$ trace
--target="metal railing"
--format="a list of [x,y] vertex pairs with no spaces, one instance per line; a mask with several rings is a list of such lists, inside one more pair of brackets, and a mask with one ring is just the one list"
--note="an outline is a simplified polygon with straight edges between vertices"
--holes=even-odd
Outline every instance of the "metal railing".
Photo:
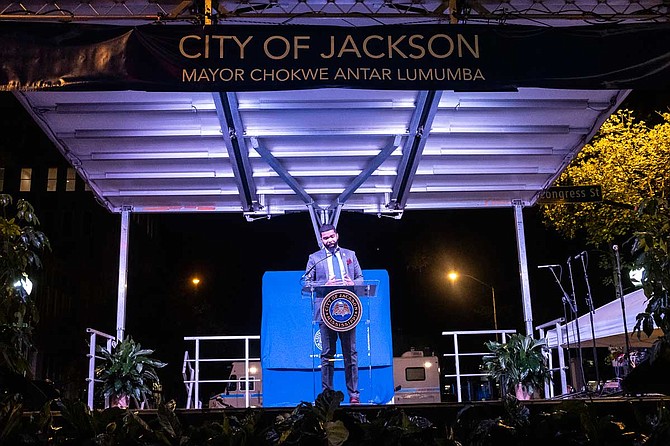
[[457,398],[458,402],[462,402],[462,379],[470,377],[482,377],[489,376],[485,373],[461,373],[461,357],[484,356],[490,352],[473,352],[461,353],[459,346],[459,336],[488,335],[495,335],[500,334],[502,337],[502,343],[505,343],[509,334],[515,334],[517,330],[478,330],[474,331],[452,331],[442,332],[443,336],[453,336],[454,353],[443,354],[444,357],[453,357],[455,361],[455,374],[445,374],[444,378],[456,378],[456,382]]
[[[88,362],[87,393],[87,404],[90,409],[94,409],[95,383],[102,381],[95,379],[96,360],[102,358],[96,355],[96,348],[101,337],[108,352],[111,351],[112,343],[117,337],[91,328],[87,328],[86,331],[89,335],[89,353],[87,354]],[[106,408],[108,404],[106,401],[105,406]]]
[[548,365],[550,372],[551,382],[545,383],[545,395],[549,398],[554,398],[555,396],[554,386],[550,383],[556,382],[554,381],[554,372],[559,371],[561,394],[568,394],[565,358],[565,351],[560,346],[560,342],[563,338],[563,334],[565,319],[561,317],[536,327],[536,330],[538,330],[540,339],[546,339],[546,329],[552,327],[556,328],[557,337],[558,341],[557,352],[560,367],[556,368],[553,365],[553,358],[552,349],[549,347],[548,361]]
[[[193,359],[191,359],[187,351],[184,356],[184,364],[182,369],[184,376],[184,383],[187,389],[187,400],[186,409],[194,408],[198,409],[202,408],[202,404],[200,400],[200,384],[205,383],[229,383],[244,382],[245,386],[245,407],[250,407],[250,382],[255,381],[254,378],[249,376],[249,361],[260,361],[260,357],[250,358],[250,340],[260,340],[260,335],[250,335],[246,336],[198,336],[184,337],[185,341],[194,341],[194,350]],[[202,363],[232,363],[238,361],[244,361],[245,368],[244,380],[221,379],[201,380],[200,375]],[[205,341],[207,342],[220,341],[244,341],[244,357],[238,358],[205,358],[201,357],[201,343]]]

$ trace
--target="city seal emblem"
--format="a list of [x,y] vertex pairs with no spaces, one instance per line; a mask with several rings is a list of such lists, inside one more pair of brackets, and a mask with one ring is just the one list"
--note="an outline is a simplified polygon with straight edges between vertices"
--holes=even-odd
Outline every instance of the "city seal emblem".
[[362,317],[362,310],[361,301],[355,293],[346,289],[337,289],[328,293],[322,301],[320,310],[322,319],[326,326],[335,331],[342,332],[353,329],[360,321]]

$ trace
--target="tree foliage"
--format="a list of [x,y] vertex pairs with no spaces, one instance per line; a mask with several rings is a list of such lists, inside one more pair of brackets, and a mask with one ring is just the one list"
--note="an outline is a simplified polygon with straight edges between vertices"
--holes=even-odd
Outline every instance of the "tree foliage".
[[644,312],[637,315],[637,322],[634,329],[640,337],[640,332],[644,332],[647,336],[651,336],[655,324],[663,333],[665,342],[670,334],[670,303],[668,293],[670,289],[670,204],[665,196],[646,199],[639,208],[639,214],[643,217],[644,227],[635,234],[635,243],[633,248],[634,264],[643,269],[642,284],[645,294],[648,299],[647,306]]
[[670,113],[662,114],[664,122],[650,128],[642,121],[636,121],[631,111],[623,110],[612,115],[603,125],[591,143],[586,145],[557,180],[556,185],[565,186],[597,184],[602,186],[603,202],[592,203],[546,205],[543,209],[544,223],[568,238],[584,237],[587,243],[595,247],[603,247],[619,240],[626,239],[644,227],[645,215],[636,211],[643,201],[652,197],[667,196],[666,191],[670,181]]
[[661,114],[663,122],[649,129],[643,121],[636,121],[630,111],[620,111],[608,119],[602,127],[593,142],[585,147],[568,167],[558,180],[558,185],[574,185],[597,184],[602,185],[604,202],[596,203],[550,206],[544,207],[545,222],[567,237],[574,238],[583,230],[587,243],[599,247],[626,238],[634,240],[629,251],[629,260],[633,265],[644,268],[642,283],[648,301],[645,311],[637,315],[637,323],[633,331],[651,335],[655,324],[665,335],[660,339],[665,342],[670,332],[670,303],[668,297],[670,286],[670,151],[670,113]]
[[32,347],[32,333],[37,320],[37,311],[34,301],[24,286],[16,286],[25,283],[29,273],[42,266],[37,252],[49,248],[49,242],[46,236],[35,228],[40,224],[33,208],[26,200],[19,199],[13,207],[12,196],[0,193],[0,208],[2,212],[0,219],[0,353],[4,367],[12,373],[25,374],[28,370],[26,355]]

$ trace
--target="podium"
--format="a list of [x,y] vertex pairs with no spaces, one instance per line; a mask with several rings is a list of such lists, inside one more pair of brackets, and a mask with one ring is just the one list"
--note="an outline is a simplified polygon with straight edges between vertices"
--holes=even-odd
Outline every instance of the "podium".
[[[320,352],[318,331],[318,322],[315,318],[316,305],[333,289],[317,288],[323,284],[314,283],[304,284],[300,279],[305,271],[269,271],[264,274],[261,329],[261,355],[263,387],[263,407],[293,407],[303,401],[314,401],[321,390]],[[349,286],[335,287],[357,293],[361,301],[362,317],[356,327],[359,374],[359,387],[361,403],[386,404],[393,398],[393,355],[390,316],[389,274],[384,270],[363,270],[364,274],[370,281]],[[341,356],[335,363],[334,388],[346,393]],[[338,353],[341,353],[341,343],[337,342]],[[377,285],[366,290],[367,285]]]
[[[313,375],[313,387],[314,399],[322,391],[321,370],[321,355],[323,345],[321,341],[321,324],[334,332],[348,332],[356,329],[356,337],[364,332],[366,351],[358,351],[357,371],[359,379],[363,370],[367,369],[368,377],[367,383],[373,383],[372,370],[370,303],[372,299],[376,297],[379,284],[378,280],[356,281],[353,285],[327,285],[317,282],[306,283],[302,288],[302,297],[310,299],[312,319],[310,338],[314,340],[312,344],[312,370],[320,372]],[[343,355],[342,340],[337,334],[339,341],[338,345],[340,353],[335,353],[334,371],[345,368],[345,363]],[[334,386],[336,390],[341,390],[346,395],[347,391],[345,387]],[[367,318],[363,318],[365,306]]]

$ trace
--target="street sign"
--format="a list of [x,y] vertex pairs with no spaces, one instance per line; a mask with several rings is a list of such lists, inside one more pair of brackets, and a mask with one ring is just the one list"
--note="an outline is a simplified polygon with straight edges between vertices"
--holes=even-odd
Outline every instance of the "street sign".
[[574,203],[597,202],[602,201],[602,191],[600,185],[588,185],[586,186],[573,186],[551,187],[541,192],[541,194],[537,201],[538,204],[567,203]]

